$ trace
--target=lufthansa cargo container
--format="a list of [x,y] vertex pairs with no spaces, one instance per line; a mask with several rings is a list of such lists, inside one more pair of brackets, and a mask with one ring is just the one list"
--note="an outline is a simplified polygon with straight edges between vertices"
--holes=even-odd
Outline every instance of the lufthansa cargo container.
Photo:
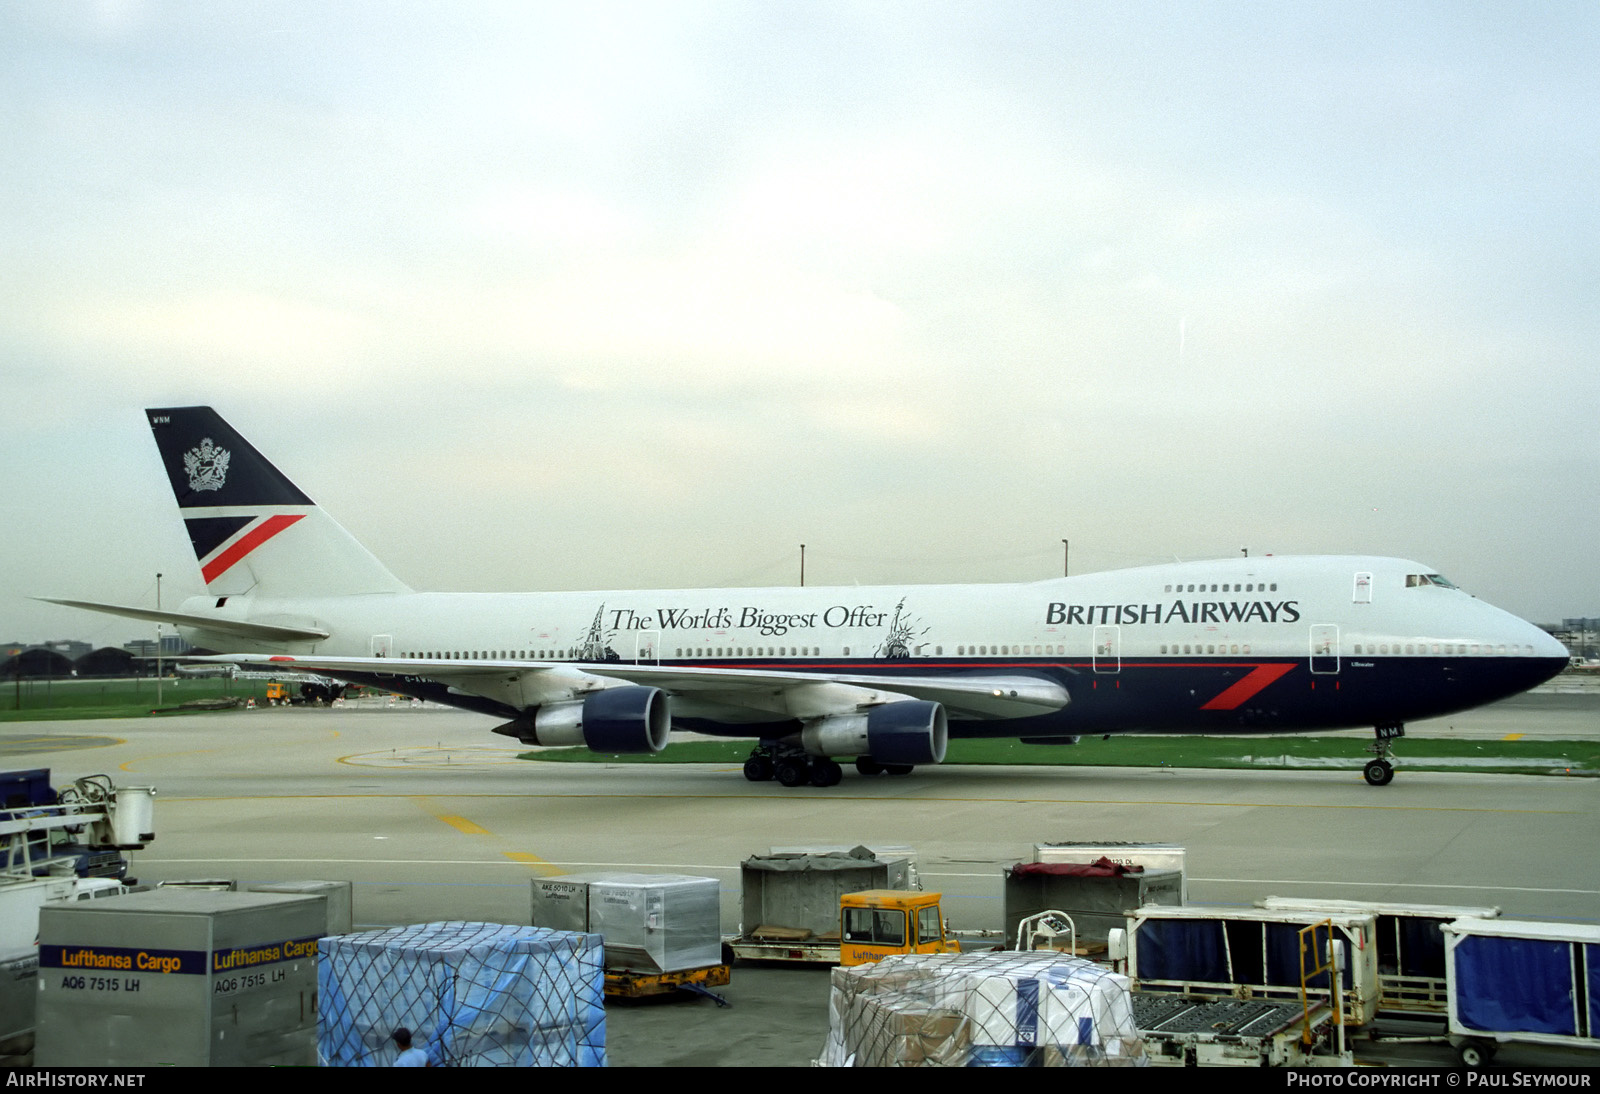
[[99,1067],[312,1065],[316,1063],[317,953],[326,913],[323,897],[165,889],[87,902],[47,906],[41,909],[35,1063],[41,1066],[95,1066]]

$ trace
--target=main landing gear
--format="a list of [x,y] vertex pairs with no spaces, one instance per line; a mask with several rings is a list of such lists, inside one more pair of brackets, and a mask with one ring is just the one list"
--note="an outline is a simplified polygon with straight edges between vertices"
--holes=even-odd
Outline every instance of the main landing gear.
[[1403,724],[1390,724],[1375,727],[1375,741],[1367,747],[1375,757],[1364,765],[1363,774],[1365,781],[1372,786],[1387,786],[1394,778],[1391,742],[1405,734]]
[[827,757],[812,757],[800,749],[781,745],[762,743],[754,748],[744,765],[745,779],[754,782],[775,780],[785,787],[795,787],[807,784],[818,787],[836,786],[842,779],[842,769],[838,763]]
[[[755,746],[744,765],[744,777],[751,782],[776,781],[787,788],[808,785],[825,788],[836,785],[842,780],[843,770],[839,763],[828,757],[811,756],[798,747],[764,742]],[[891,774],[905,774],[913,770],[913,765],[895,765],[881,764],[867,756],[856,759],[857,770],[864,775]]]

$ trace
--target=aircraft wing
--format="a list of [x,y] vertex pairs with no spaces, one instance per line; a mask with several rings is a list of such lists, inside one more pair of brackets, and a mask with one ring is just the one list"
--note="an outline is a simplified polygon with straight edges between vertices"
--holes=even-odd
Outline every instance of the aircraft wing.
[[325,673],[337,678],[368,675],[421,677],[522,710],[574,698],[620,683],[657,687],[675,697],[675,713],[690,716],[712,710],[724,720],[758,722],[790,717],[805,720],[910,698],[941,703],[950,715],[964,720],[1022,718],[1059,710],[1070,701],[1066,688],[1049,679],[1024,674],[926,675],[846,674],[605,662],[551,662],[332,657],[250,654],[190,659]]

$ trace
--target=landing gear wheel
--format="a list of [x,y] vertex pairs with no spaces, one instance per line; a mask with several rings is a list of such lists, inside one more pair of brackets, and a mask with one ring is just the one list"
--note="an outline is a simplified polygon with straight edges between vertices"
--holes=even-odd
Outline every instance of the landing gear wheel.
[[885,764],[884,769],[886,773],[893,776],[906,775],[911,773],[914,769],[914,765],[906,764]]
[[829,758],[819,758],[812,763],[810,774],[811,785],[818,787],[830,787],[838,784],[842,779],[842,768],[838,763]]
[[1386,723],[1374,727],[1375,740],[1366,748],[1375,758],[1366,762],[1363,768],[1363,776],[1368,784],[1374,786],[1386,786],[1393,780],[1394,774],[1392,762],[1393,754],[1392,743],[1405,734],[1404,726],[1399,723]]
[[883,765],[869,756],[861,756],[856,759],[855,764],[858,772],[863,776],[872,777],[882,774],[884,770]]
[[762,754],[754,754],[745,761],[743,770],[744,776],[748,781],[755,782],[770,781],[774,776],[774,765],[770,757]]
[[778,782],[785,787],[797,787],[809,781],[811,765],[805,757],[784,756],[778,759],[775,764],[774,775]]

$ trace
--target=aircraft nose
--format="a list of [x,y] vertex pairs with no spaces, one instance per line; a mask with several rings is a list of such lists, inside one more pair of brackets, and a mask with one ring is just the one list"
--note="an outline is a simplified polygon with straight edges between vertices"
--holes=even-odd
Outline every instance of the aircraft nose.
[[1532,648],[1534,658],[1548,670],[1541,681],[1550,679],[1564,670],[1570,665],[1570,654],[1566,647],[1547,632],[1528,623],[1525,644]]
[[1541,629],[1535,628],[1536,636],[1532,643],[1535,652],[1535,656],[1560,658],[1564,661],[1570,661],[1570,653],[1566,647],[1551,635]]

